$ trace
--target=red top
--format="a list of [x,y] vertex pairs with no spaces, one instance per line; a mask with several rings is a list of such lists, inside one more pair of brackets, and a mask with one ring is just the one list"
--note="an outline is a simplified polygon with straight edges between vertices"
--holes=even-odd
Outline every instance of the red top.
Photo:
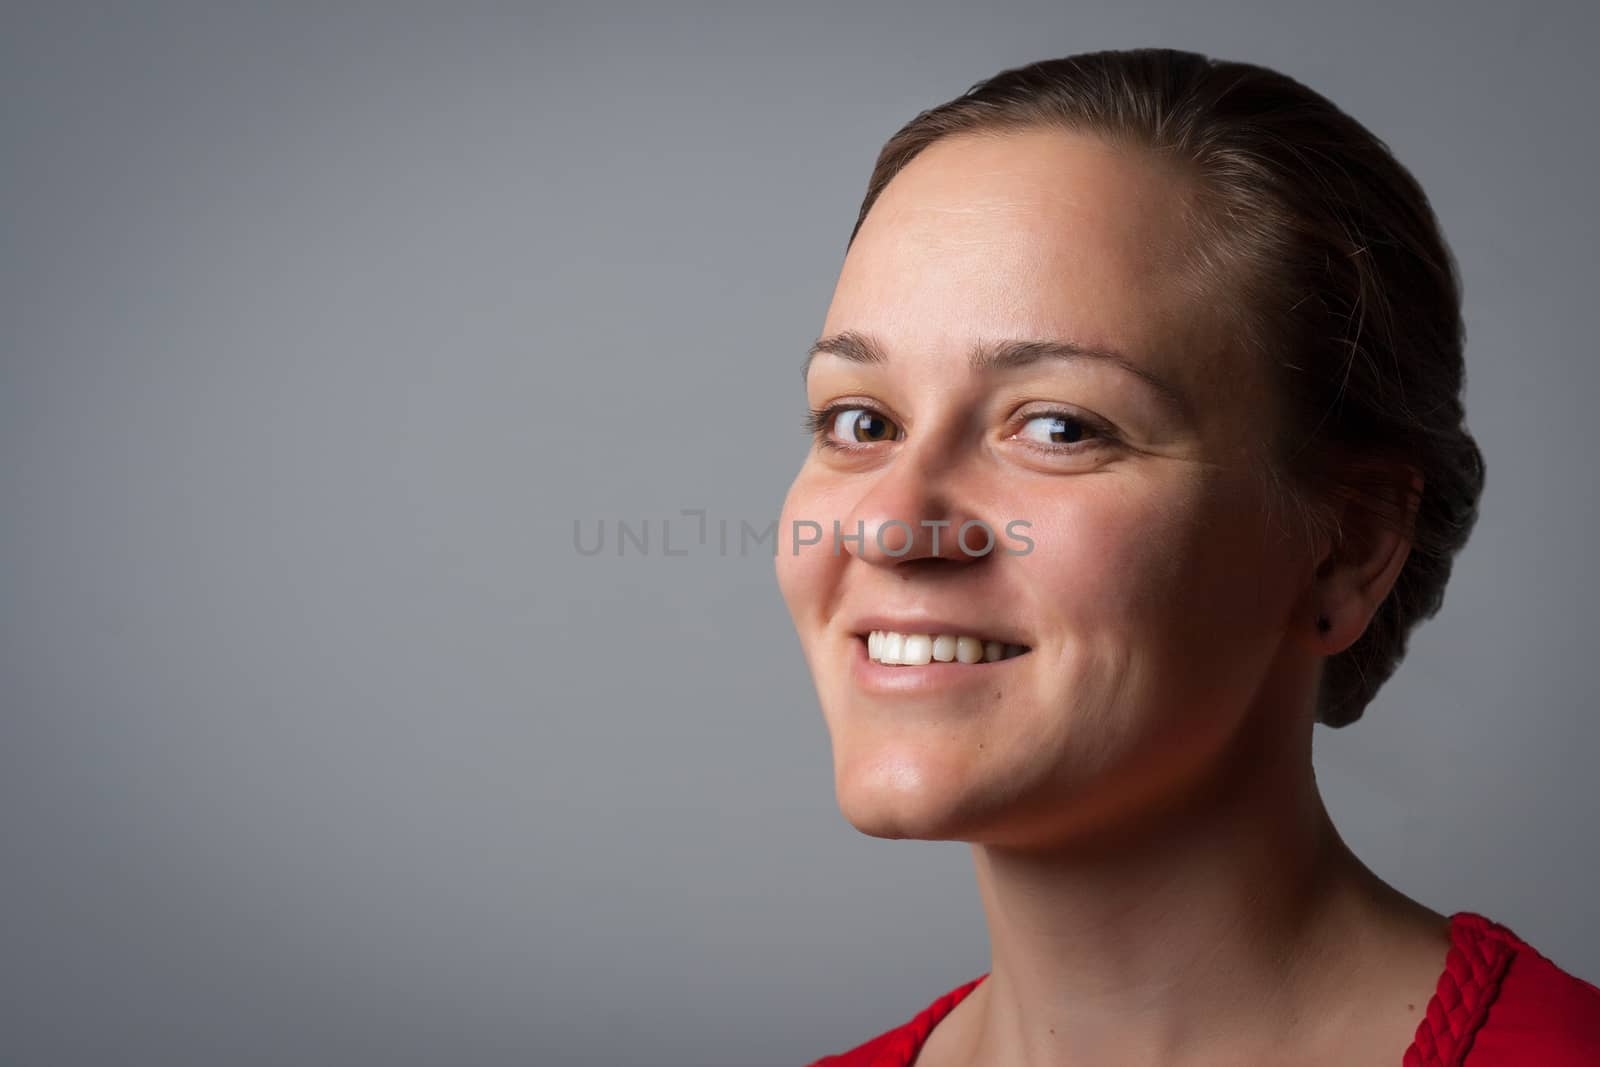
[[[1401,1055],[1399,1067],[1593,1067],[1600,1062],[1600,989],[1564,971],[1502,925],[1469,911],[1450,916],[1451,943],[1443,971],[1410,1046]],[[914,1018],[852,1050],[815,1061],[810,1067],[911,1067],[934,1026],[986,978],[987,973],[941,996]]]

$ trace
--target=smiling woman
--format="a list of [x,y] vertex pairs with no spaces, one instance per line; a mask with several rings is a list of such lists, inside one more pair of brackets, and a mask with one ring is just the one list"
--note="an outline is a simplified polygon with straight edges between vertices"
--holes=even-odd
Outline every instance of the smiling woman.
[[[825,1064],[887,1065],[1140,1063],[1575,1064],[1600,1060],[1600,991],[1556,967],[1504,927],[1474,913],[1440,914],[1390,888],[1349,850],[1327,817],[1311,768],[1312,725],[1354,723],[1403,656],[1409,631],[1439,608],[1451,563],[1475,522],[1484,464],[1463,423],[1460,292],[1452,258],[1421,188],[1372,134],[1315,92],[1265,68],[1163,49],[1078,55],[1006,71],[908,123],[881,151],[805,381],[814,446],[787,495],[782,525],[833,528],[836,539],[778,554],[777,571],[829,729],[840,811],[864,834],[971,843],[993,951],[991,971],[943,995],[914,1019]],[[1025,552],[967,535],[978,528],[1026,532]]]

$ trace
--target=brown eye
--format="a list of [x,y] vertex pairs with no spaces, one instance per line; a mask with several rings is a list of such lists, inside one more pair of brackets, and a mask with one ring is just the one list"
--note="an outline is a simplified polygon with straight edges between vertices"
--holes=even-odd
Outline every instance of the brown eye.
[[838,439],[855,443],[871,443],[892,440],[896,437],[896,428],[893,423],[877,412],[864,408],[846,408],[836,414],[833,424],[833,433]]
[[1048,445],[1070,445],[1078,443],[1087,437],[1095,436],[1095,430],[1085,421],[1066,414],[1048,414],[1029,418],[1017,436],[1036,443]]

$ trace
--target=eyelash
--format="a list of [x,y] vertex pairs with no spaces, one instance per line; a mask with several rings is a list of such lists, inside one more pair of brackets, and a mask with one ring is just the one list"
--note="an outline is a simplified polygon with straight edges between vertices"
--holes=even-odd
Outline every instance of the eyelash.
[[[1100,421],[1076,412],[1055,409],[1029,411],[1018,428],[1037,418],[1059,418],[1069,420],[1083,426],[1090,436],[1069,444],[1046,444],[1034,441],[1023,442],[1028,446],[1043,452],[1054,454],[1069,454],[1116,443],[1116,439],[1108,426]],[[833,439],[830,432],[840,412],[852,410],[861,410],[894,422],[887,415],[872,405],[860,402],[838,402],[819,409],[808,409],[805,419],[805,428],[818,447],[846,453],[869,447],[871,443],[845,444]]]
[[880,410],[867,404],[856,402],[838,402],[819,409],[808,409],[804,424],[818,447],[841,452],[851,452],[866,446],[865,444],[847,445],[833,439],[831,431],[839,413],[850,410],[861,410],[888,419]]

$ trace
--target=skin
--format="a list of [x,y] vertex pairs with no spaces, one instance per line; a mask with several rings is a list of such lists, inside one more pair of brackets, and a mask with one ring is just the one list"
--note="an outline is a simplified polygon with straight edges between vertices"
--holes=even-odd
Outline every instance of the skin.
[[[1324,658],[1353,644],[1393,584],[1409,548],[1404,536],[1348,522],[1341,547],[1290,533],[1264,479],[1277,400],[1258,358],[1237,346],[1214,308],[1228,297],[1224,278],[1208,294],[1189,274],[1191,182],[1141,152],[1061,129],[947,137],[921,152],[884,190],[847,253],[822,332],[872,335],[887,358],[877,365],[819,353],[807,372],[810,408],[869,409],[885,420],[862,442],[835,416],[804,462],[783,505],[783,537],[803,520],[865,533],[863,541],[780,547],[776,573],[814,679],[832,744],[836,793],[844,817],[870,836],[970,842],[992,946],[991,976],[935,1028],[917,1064],[1395,1063],[1409,1043],[1445,960],[1447,920],[1382,883],[1339,840],[1317,792],[1310,759],[1314,698]],[[886,688],[859,674],[857,621],[872,613],[937,616],[976,636],[1005,632],[1031,651],[939,683]],[[969,349],[999,339],[1061,339],[1115,351],[1183,396],[1169,404],[1137,374],[1104,359],[1045,360],[1021,367],[973,369]],[[1030,522],[1031,552],[969,555],[949,533],[974,518],[1001,534],[1015,518]],[[1049,428],[1083,428],[1079,444],[1050,445]],[[937,547],[923,520],[951,522]]]

